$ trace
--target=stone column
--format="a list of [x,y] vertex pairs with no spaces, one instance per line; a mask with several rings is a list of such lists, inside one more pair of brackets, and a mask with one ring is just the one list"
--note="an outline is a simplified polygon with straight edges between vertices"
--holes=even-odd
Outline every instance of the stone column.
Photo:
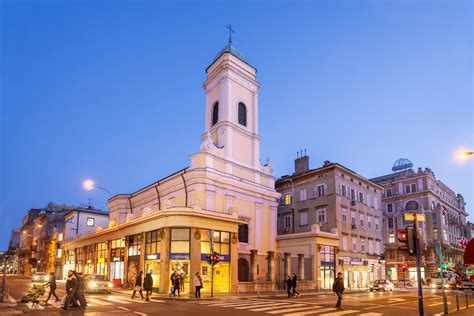
[[258,281],[258,271],[257,267],[258,263],[258,251],[257,249],[254,249],[250,250],[250,280],[254,282]]
[[139,236],[140,248],[139,268],[139,271],[143,271],[143,279],[146,273],[145,268],[145,247],[146,237],[145,233],[141,233]]
[[191,229],[190,252],[190,266],[189,285],[189,294],[195,294],[195,288],[193,282],[195,276],[197,272],[201,272],[201,239],[196,239],[195,233],[199,231],[199,228],[193,227]]
[[231,272],[230,278],[231,284],[230,291],[234,293],[238,293],[238,261],[239,257],[238,252],[238,245],[237,232],[233,233],[231,233],[230,254],[230,270],[231,268],[230,274]]
[[298,254],[298,279],[301,281],[305,280],[304,279],[305,272],[304,269],[304,254]]
[[316,286],[317,290],[320,290],[321,288],[321,283],[320,285],[321,280],[320,279],[321,257],[320,253],[321,249],[321,246],[320,245],[316,245],[316,250],[314,258],[315,262],[313,264],[315,271],[314,278],[316,281]]
[[291,276],[291,253],[285,252],[284,255],[284,271],[285,275],[284,276],[284,281],[290,274]]
[[[124,262],[123,281],[123,285],[124,287],[128,287],[128,249],[129,245],[128,241],[128,237],[126,235],[125,239],[124,248]],[[94,259],[92,259],[92,264],[94,261]],[[94,258],[94,255],[93,256]]]
[[274,251],[268,251],[268,258],[267,256],[268,264],[267,281],[274,282],[275,280],[275,268]]
[[161,243],[160,262],[161,260],[160,282],[160,286],[159,293],[166,294],[170,286],[169,280],[170,272],[169,274],[170,266],[169,260],[170,252],[170,235],[171,231],[169,227],[161,228],[164,233],[164,237],[161,239],[160,245]]

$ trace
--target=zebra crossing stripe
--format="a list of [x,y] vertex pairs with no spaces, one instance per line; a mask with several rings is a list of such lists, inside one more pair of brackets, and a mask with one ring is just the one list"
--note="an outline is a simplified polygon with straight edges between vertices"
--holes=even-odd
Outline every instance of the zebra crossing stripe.
[[108,302],[101,301],[97,299],[93,298],[88,298],[87,301],[89,301],[95,304],[105,306],[113,305],[112,303]]
[[251,311],[255,311],[257,312],[262,311],[266,311],[274,309],[274,306],[278,306],[278,308],[286,308],[292,306],[292,303],[277,303],[270,307],[265,307],[253,309],[249,310]]
[[246,306],[250,305],[261,304],[270,304],[267,302],[260,302],[246,301],[242,301],[242,300],[238,302],[231,302],[213,303],[207,305],[209,306],[213,306],[228,307],[232,307],[246,305]]
[[[249,309],[261,307],[270,306],[275,306],[275,303],[268,303],[269,302],[265,303],[254,304],[242,306],[233,307],[236,309]],[[298,306],[304,306],[301,304],[295,304]]]
[[355,313],[359,312],[355,310],[344,310],[342,311],[335,312],[324,314],[319,315],[321,316],[325,316],[340,315]]
[[33,304],[32,302],[28,302],[26,305],[31,309],[44,309],[44,307],[39,304]]
[[[317,310],[309,311],[298,312],[294,313],[285,314],[282,316],[299,316],[315,314],[321,313],[329,311],[332,311],[337,310],[333,307],[331,308],[325,308]],[[331,315],[333,314],[329,314],[327,315]]]
[[130,304],[130,302],[126,300],[120,299],[110,296],[106,297],[104,297],[104,299],[114,302],[124,304]]
[[307,310],[312,309],[319,308],[322,306],[310,306],[306,305],[305,307],[294,308],[282,309],[275,311],[271,311],[266,313],[273,314],[281,314],[290,312],[294,312]]

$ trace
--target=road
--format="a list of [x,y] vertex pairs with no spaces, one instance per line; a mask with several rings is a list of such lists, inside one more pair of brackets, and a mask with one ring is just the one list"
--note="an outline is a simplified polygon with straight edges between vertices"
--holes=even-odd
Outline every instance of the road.
[[[86,296],[88,303],[86,310],[72,309],[65,312],[61,310],[61,306],[52,300],[50,305],[44,305],[45,295],[38,307],[28,304],[19,303],[16,309],[28,315],[143,315],[171,315],[175,316],[188,315],[209,315],[244,316],[273,315],[282,316],[327,315],[361,315],[372,316],[393,315],[402,316],[418,315],[418,302],[416,290],[397,290],[393,292],[375,292],[353,293],[344,295],[343,304],[343,311],[337,312],[334,307],[336,299],[335,295],[325,294],[312,295],[305,294],[297,298],[288,299],[283,296],[272,297],[268,296],[252,297],[227,296],[214,299],[204,299],[199,301],[184,299],[171,300],[167,297],[153,296],[151,301],[147,302],[138,298],[131,300],[129,292],[115,291],[111,294],[90,294]],[[424,296],[425,315],[441,315],[443,310],[442,299],[438,290],[425,290]],[[18,302],[31,284],[28,279],[9,278],[10,293]],[[469,304],[473,306],[469,309],[456,313],[456,307],[455,292],[451,291],[448,297],[449,308],[450,314],[458,314],[469,315],[469,311],[474,313],[474,294],[469,292]],[[465,308],[465,296],[461,292],[460,303],[461,308]],[[59,283],[58,296],[62,297],[65,293]]]

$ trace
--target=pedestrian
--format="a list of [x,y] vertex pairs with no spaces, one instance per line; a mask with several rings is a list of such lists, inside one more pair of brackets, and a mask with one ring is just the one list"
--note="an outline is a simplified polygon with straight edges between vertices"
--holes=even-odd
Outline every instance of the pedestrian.
[[296,290],[297,284],[297,277],[296,273],[293,273],[292,282],[292,292],[293,296],[299,295],[298,296],[301,294]]
[[338,272],[338,273],[333,285],[333,292],[337,295],[338,299],[335,308],[336,306],[337,310],[342,310],[341,305],[342,301],[342,297],[344,290],[345,290],[344,285],[343,277],[341,272]]
[[183,292],[184,292],[185,288],[184,287],[184,282],[186,275],[187,274],[183,271],[181,271],[181,273],[179,275],[179,281],[180,287],[178,293]]
[[63,307],[61,307],[65,310],[67,310],[69,306],[72,302],[77,288],[77,279],[72,270],[69,270],[67,279],[66,284],[66,292],[67,294],[65,302]]
[[77,287],[76,292],[74,298],[73,304],[82,308],[86,308],[87,305],[84,292],[84,283],[83,278],[81,273],[74,271],[74,274],[77,280]]
[[142,279],[143,271],[140,271],[137,277],[136,276],[135,284],[131,298],[134,299],[135,295],[136,292],[138,291],[142,299],[144,299],[144,297],[142,291]]
[[48,301],[52,295],[56,298],[56,302],[59,302],[60,300],[55,292],[57,286],[55,277],[54,272],[51,272],[49,277],[49,281],[46,284],[50,289],[48,296],[45,303],[48,304]]
[[170,294],[170,298],[172,294],[173,297],[177,296],[176,295],[176,291],[178,291],[178,295],[180,298],[180,278],[179,274],[175,271],[172,275],[170,279],[172,283],[172,290]]
[[288,275],[287,279],[286,280],[286,286],[287,290],[288,298],[290,298],[294,296],[291,291],[292,287],[292,280],[291,276]]
[[194,279],[195,291],[195,298],[201,298],[201,294],[200,292],[203,287],[203,282],[202,277],[201,277],[199,272],[196,272],[196,275]]
[[145,289],[146,295],[146,301],[149,301],[152,292],[153,282],[152,273],[153,272],[149,271],[144,278],[143,287]]

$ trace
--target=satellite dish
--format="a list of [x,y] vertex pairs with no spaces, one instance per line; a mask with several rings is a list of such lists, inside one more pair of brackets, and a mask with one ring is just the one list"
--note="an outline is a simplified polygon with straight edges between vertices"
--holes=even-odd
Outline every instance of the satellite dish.
[[396,160],[392,168],[392,170],[393,172],[404,171],[412,168],[413,167],[413,163],[408,159],[404,158],[399,158],[401,159]]

